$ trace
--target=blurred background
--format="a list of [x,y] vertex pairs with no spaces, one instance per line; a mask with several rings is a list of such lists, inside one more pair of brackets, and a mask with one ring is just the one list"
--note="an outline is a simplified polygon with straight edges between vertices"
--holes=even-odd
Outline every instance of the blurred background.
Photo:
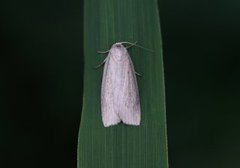
[[[0,69],[1,81],[0,132],[0,168],[6,168],[20,167],[31,168],[53,167],[64,168],[75,168],[77,161],[77,139],[81,113],[83,70],[83,2],[74,0],[65,1],[59,0],[43,1],[17,0],[0,1],[0,48],[1,64]],[[159,7],[163,41],[167,106],[169,159],[170,168],[211,168],[215,167],[222,168],[240,168],[240,110],[239,106],[240,96],[240,67],[239,51],[240,39],[240,1],[234,0],[223,1],[159,0]]]

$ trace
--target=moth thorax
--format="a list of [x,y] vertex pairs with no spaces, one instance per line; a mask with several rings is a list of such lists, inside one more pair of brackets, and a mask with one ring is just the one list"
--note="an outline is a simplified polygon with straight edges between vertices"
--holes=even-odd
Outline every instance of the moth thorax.
[[125,47],[120,43],[117,43],[113,45],[110,52],[111,52],[111,53],[115,60],[120,61],[124,60],[126,57],[126,53],[127,51]]

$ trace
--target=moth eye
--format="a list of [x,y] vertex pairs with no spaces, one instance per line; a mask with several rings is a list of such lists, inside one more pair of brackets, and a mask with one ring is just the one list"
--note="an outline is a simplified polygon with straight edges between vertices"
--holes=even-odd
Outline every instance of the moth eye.
[[116,47],[121,48],[121,45],[120,44],[116,44]]

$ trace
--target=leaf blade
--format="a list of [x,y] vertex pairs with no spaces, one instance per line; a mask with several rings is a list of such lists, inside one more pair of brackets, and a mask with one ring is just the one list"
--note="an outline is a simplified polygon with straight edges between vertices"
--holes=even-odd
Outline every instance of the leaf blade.
[[[85,0],[84,33],[84,52],[85,56],[84,79],[84,97],[81,121],[79,132],[78,157],[78,168],[93,168],[97,167],[102,168],[118,167],[133,168],[143,168],[151,167],[168,168],[167,149],[167,139],[166,126],[164,84],[164,78],[160,28],[156,0],[123,0],[119,1],[103,0],[99,1],[95,0]],[[104,128],[101,120],[100,101],[100,97],[102,69],[96,70],[92,68],[103,60],[102,56],[97,54],[97,51],[101,51],[108,50],[112,44],[119,41],[139,42],[139,44],[154,51],[154,52],[145,51],[138,48],[130,48],[129,52],[136,70],[144,77],[138,78],[142,115],[142,121],[140,127],[128,126],[121,124],[108,128]]]

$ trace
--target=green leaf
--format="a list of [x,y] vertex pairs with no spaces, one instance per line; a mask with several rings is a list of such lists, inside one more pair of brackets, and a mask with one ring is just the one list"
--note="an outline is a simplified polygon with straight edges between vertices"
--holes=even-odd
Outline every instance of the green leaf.
[[[78,168],[168,168],[166,123],[165,108],[164,77],[162,51],[162,47],[157,0],[85,0],[84,14],[84,86],[83,107],[79,132],[78,151]],[[122,41],[134,42],[138,40],[138,44],[153,51],[151,52],[137,47],[133,47],[128,49],[136,71],[143,76],[138,78],[138,82],[142,112],[141,115],[141,122],[140,126],[129,126],[121,123],[115,126],[105,128],[102,123],[101,116],[100,100],[101,82],[103,68],[95,69],[93,68],[102,62],[106,55],[100,55],[96,52],[109,50],[113,43]]]

